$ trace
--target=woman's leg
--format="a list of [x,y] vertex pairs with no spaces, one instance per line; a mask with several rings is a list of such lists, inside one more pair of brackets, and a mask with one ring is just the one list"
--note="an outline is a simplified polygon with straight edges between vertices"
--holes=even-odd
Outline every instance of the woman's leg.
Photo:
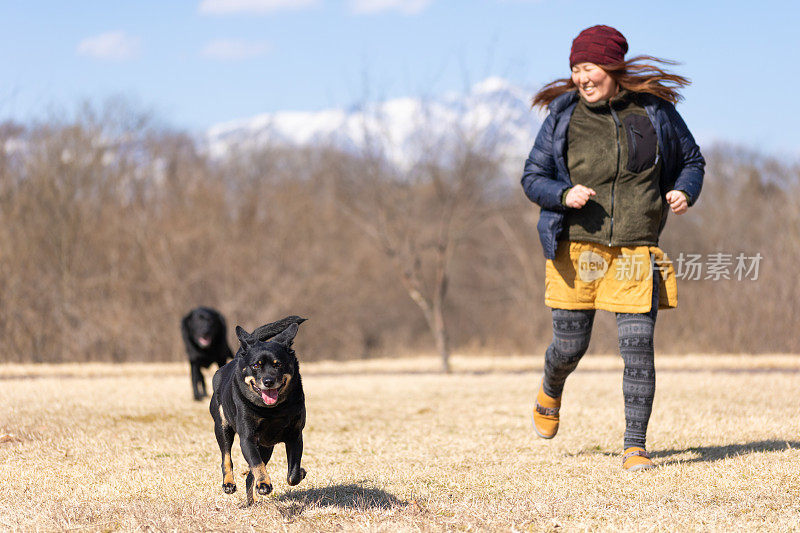
[[576,367],[579,361],[586,351],[589,345],[595,310],[574,310],[552,309],[554,337],[552,342],[546,351],[543,387],[545,394],[553,398],[559,398],[562,394],[565,381],[568,376]]
[[655,270],[652,306],[649,313],[616,313],[620,352],[624,362],[623,383],[623,391],[625,410],[626,428],[624,438],[624,449],[634,446],[644,448],[648,423],[651,414],[655,388],[655,377],[653,337],[658,307],[659,276]]

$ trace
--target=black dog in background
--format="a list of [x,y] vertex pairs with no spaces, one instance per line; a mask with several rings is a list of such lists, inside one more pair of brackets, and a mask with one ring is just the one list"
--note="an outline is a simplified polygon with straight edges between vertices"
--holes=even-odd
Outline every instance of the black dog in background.
[[215,433],[222,456],[223,491],[230,494],[236,491],[231,454],[234,436],[238,432],[242,453],[250,468],[246,481],[247,505],[254,503],[254,486],[259,495],[268,495],[273,489],[266,467],[275,445],[281,442],[285,443],[288,464],[287,481],[289,485],[296,485],[305,478],[306,472],[301,466],[303,446],[302,433],[306,417],[305,403],[298,362],[292,344],[303,318],[292,316],[256,329],[251,335],[237,325],[236,333],[241,345],[234,360],[216,372],[213,378],[213,392],[209,409],[215,425]]
[[233,355],[226,337],[227,328],[223,315],[216,310],[208,307],[197,307],[188,313],[181,321],[181,329],[191,369],[191,377],[194,399],[198,401],[207,396],[206,387],[201,368],[207,368],[214,363],[221,368]]

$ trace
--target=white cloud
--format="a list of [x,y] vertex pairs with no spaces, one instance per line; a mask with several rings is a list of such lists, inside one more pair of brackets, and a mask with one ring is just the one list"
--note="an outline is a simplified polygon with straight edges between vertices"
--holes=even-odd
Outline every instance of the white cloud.
[[99,59],[118,61],[122,61],[134,58],[139,54],[140,44],[140,38],[129,36],[123,31],[113,31],[94,36],[83,39],[77,46],[77,53],[83,55]]
[[239,13],[264,14],[280,10],[296,10],[314,7],[320,4],[320,0],[202,0],[198,8],[200,13],[215,15]]
[[265,42],[250,42],[241,40],[219,39],[208,42],[201,52],[203,56],[214,59],[221,60],[242,60],[262,56],[269,52],[270,48],[269,44]]
[[420,13],[432,3],[432,0],[350,0],[350,7],[352,12],[358,14],[368,14],[391,10],[399,11],[402,13],[410,15]]

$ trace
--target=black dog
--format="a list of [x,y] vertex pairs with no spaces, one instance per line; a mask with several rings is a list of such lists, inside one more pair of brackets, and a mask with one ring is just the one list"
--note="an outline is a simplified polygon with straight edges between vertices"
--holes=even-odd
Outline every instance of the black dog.
[[250,334],[237,325],[236,331],[241,347],[232,361],[216,372],[213,378],[213,393],[210,404],[210,412],[215,424],[215,433],[222,455],[223,490],[229,494],[236,491],[231,454],[234,436],[238,432],[242,453],[250,468],[246,481],[247,505],[254,503],[253,486],[261,496],[272,492],[272,484],[265,467],[273,452],[274,444],[285,442],[288,466],[287,481],[289,485],[297,485],[306,476],[306,471],[300,466],[303,447],[302,432],[305,424],[306,412],[298,361],[291,347],[303,318],[293,316],[261,327]]
[[181,329],[190,365],[190,370],[194,400],[200,400],[207,396],[206,387],[201,368],[208,368],[212,363],[216,363],[221,368],[233,355],[226,338],[226,323],[220,312],[207,307],[198,307],[189,312],[181,321]]

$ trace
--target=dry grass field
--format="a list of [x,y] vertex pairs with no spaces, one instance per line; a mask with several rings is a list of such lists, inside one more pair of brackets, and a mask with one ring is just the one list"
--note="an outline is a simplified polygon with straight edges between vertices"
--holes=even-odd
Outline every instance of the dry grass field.
[[187,368],[183,364],[0,366],[0,530],[157,531],[350,531],[496,530],[501,531],[669,531],[800,530],[800,356],[659,356],[657,392],[648,443],[658,469],[632,474],[621,471],[619,455],[624,424],[621,393],[621,362],[617,357],[589,355],[567,383],[560,434],[551,442],[537,438],[530,427],[530,408],[541,370],[541,357],[504,359],[455,357],[453,375],[436,374],[436,359],[304,364],[302,368],[308,408],[304,462],[309,476],[296,488],[285,485],[285,452],[280,445],[268,466],[276,491],[250,508],[244,507],[244,461],[236,443],[234,461],[239,490],[231,496],[222,493],[219,455],[206,402],[192,402]]

